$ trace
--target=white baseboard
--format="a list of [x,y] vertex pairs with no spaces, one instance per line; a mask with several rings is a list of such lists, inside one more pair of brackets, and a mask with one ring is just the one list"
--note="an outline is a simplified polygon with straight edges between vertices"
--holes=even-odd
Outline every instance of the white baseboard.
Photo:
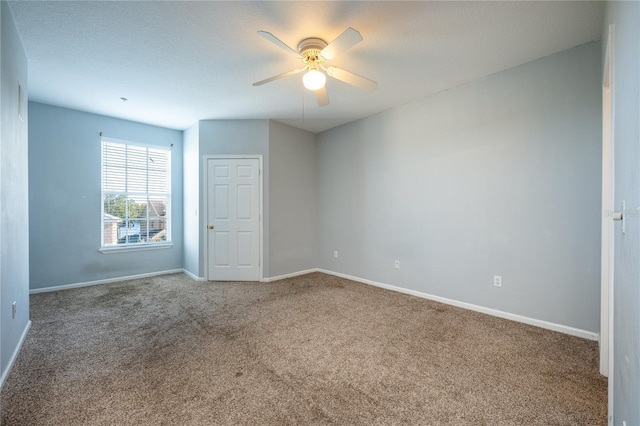
[[28,332],[31,326],[31,321],[28,322],[13,353],[5,370],[0,377],[0,390],[3,388],[4,384],[10,373],[14,365],[18,355],[21,349],[26,338]]
[[590,340],[598,341],[600,334],[572,327],[527,317],[498,310],[455,300],[429,294],[418,291],[381,283],[345,274],[322,269],[316,269],[316,271],[343,278],[362,283],[427,299],[450,305],[467,309],[498,317],[515,321],[547,329]]
[[185,269],[182,269],[182,272],[193,280],[196,281],[205,281],[205,278],[203,277],[199,277],[194,274],[191,272]]
[[102,284],[131,280],[178,273],[182,273],[184,269],[176,269],[172,270],[168,270],[149,273],[126,276],[93,281],[70,284],[41,288],[31,289],[28,294],[33,294],[63,290],[71,289]]
[[[446,298],[396,286],[382,283],[350,275],[319,268],[310,269],[262,279],[261,282],[271,282],[283,279],[304,275],[315,272],[319,272],[382,288],[434,301],[483,313],[490,315],[515,321],[595,341],[599,341],[599,334],[597,333],[519,315],[481,306]],[[184,269],[177,269],[151,273],[80,283],[29,290],[30,294],[55,291],[136,279],[176,273],[183,273],[196,281],[205,281],[205,277],[199,277]]]
[[284,279],[298,276],[320,271],[320,269],[316,268],[311,268],[313,269],[304,270],[290,273],[286,274],[262,279],[261,282],[271,282]]

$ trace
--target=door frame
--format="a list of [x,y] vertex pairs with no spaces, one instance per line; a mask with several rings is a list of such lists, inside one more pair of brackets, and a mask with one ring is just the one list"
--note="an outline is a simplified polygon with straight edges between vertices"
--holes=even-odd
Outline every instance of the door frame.
[[604,65],[602,87],[602,228],[601,251],[601,312],[599,349],[600,353],[600,373],[608,378],[608,424],[612,424],[613,406],[614,347],[613,343],[614,331],[613,305],[614,293],[614,237],[613,216],[615,201],[615,167],[614,138],[615,108],[614,95],[615,91],[614,74],[615,23],[608,26],[608,34]]
[[259,244],[260,251],[259,256],[259,281],[263,281],[264,277],[264,254],[263,219],[264,215],[263,180],[264,176],[263,169],[263,155],[203,155],[203,162],[204,178],[203,189],[204,193],[203,198],[204,205],[201,223],[201,228],[203,237],[204,269],[204,275],[205,281],[209,281],[209,274],[208,239],[209,235],[207,227],[208,215],[208,198],[209,194],[208,189],[208,160],[213,159],[217,159],[221,160],[228,159],[257,159],[259,162]]

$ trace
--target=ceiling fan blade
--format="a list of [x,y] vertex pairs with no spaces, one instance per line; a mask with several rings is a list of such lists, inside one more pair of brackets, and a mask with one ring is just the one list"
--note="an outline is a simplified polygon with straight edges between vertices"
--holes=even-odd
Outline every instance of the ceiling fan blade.
[[338,55],[354,46],[363,40],[361,34],[356,30],[350,27],[349,27],[333,41],[326,46],[320,53],[322,57],[329,61],[333,59]]
[[269,83],[278,79],[294,75],[301,72],[306,70],[307,68],[308,67],[304,67],[299,69],[294,69],[290,71],[274,76],[258,82],[254,83],[253,82],[253,86],[260,86]]
[[326,86],[321,87],[323,88],[314,91],[318,105],[319,106],[321,107],[329,105],[329,101],[328,94],[326,88]]
[[328,75],[339,80],[349,84],[367,91],[373,91],[378,87],[378,83],[374,81],[353,73],[340,68],[334,67],[327,67],[326,70]]
[[289,46],[272,34],[268,32],[260,30],[258,33],[259,34],[271,42],[285,51],[297,57],[300,57],[299,53],[294,49]]

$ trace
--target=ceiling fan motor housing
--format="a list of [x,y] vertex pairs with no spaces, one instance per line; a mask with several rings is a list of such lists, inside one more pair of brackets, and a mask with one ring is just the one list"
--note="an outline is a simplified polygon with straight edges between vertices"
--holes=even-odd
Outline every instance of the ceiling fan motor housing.
[[312,62],[319,62],[321,57],[320,52],[328,45],[325,41],[319,38],[306,38],[301,41],[298,45],[298,51],[304,60],[305,63]]

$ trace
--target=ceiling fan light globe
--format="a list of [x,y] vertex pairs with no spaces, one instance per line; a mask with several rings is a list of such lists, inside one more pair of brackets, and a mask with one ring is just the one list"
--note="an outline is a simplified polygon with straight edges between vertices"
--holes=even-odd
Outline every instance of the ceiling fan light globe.
[[326,76],[321,72],[317,70],[309,70],[303,77],[303,83],[305,87],[309,90],[314,91],[318,90],[325,86],[326,80]]

